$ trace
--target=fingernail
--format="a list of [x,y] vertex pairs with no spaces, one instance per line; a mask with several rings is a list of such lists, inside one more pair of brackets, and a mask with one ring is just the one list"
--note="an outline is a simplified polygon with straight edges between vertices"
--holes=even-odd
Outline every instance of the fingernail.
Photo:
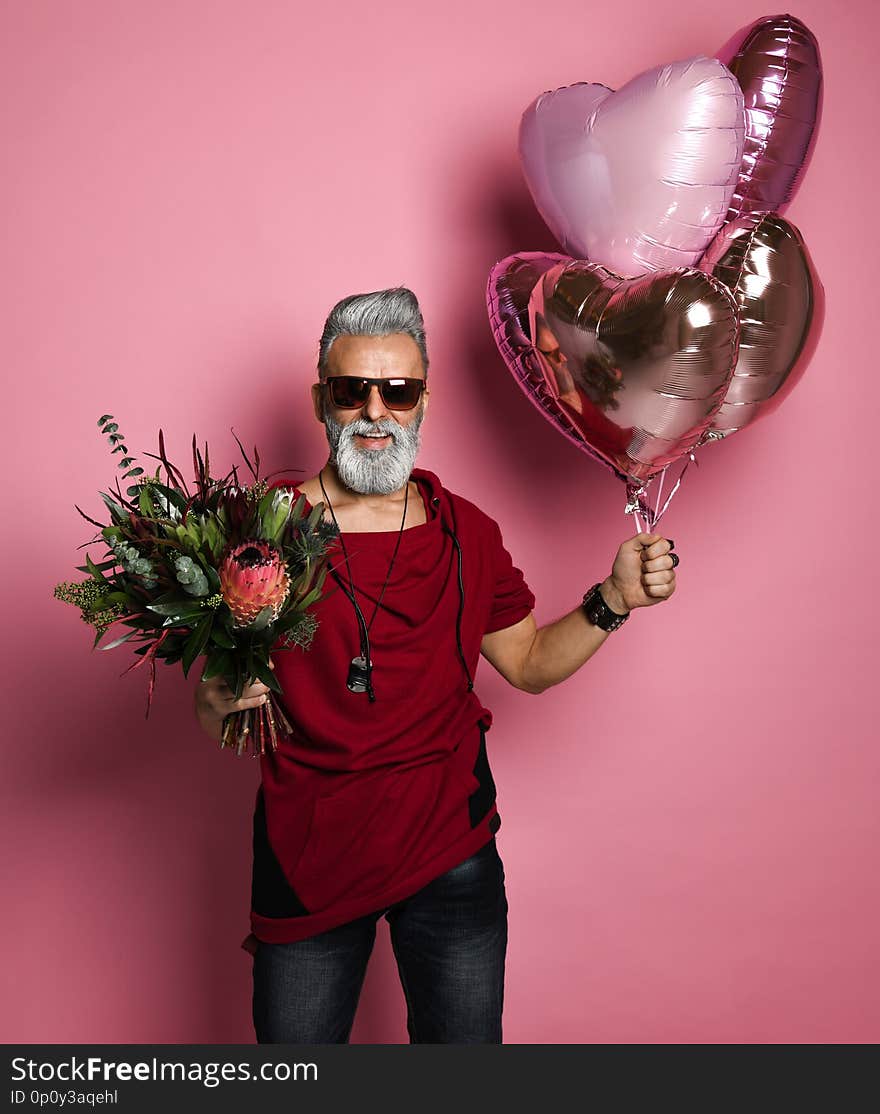
[[670,547],[670,548],[674,548],[674,542],[672,539],[668,539]]

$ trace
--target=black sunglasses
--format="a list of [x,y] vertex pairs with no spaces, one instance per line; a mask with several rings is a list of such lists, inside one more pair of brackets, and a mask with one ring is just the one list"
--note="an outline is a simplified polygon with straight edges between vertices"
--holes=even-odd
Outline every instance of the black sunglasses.
[[390,410],[401,411],[410,410],[416,406],[426,386],[426,381],[421,378],[371,378],[346,375],[326,377],[322,385],[329,389],[331,401],[336,408],[347,409],[360,408],[367,402],[372,385],[378,386],[384,405]]

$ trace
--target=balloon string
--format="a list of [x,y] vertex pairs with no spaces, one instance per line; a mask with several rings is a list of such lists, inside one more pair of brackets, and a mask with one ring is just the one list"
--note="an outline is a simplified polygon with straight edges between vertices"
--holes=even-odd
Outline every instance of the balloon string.
[[[661,507],[660,503],[667,466],[661,470],[656,501],[652,508],[644,497],[654,477],[649,478],[646,485],[640,481],[628,480],[626,487],[628,499],[624,513],[632,513],[637,533],[646,532],[653,532],[677,491],[691,462],[699,466],[693,449],[688,454],[689,458],[682,469],[672,489]],[[641,523],[640,514],[644,520],[644,529]]]
[[657,494],[655,502],[654,504],[655,508],[660,506],[660,504],[664,483],[668,465],[661,470],[659,477]]
[[[637,482],[629,480],[626,487],[628,498],[624,513],[632,513],[636,529],[635,533],[648,532],[653,518],[653,511],[641,497],[646,490],[641,481]],[[641,524],[640,514],[644,520],[644,528]]]
[[699,466],[693,450],[688,454],[689,458],[681,472],[674,486],[670,492],[665,503],[656,516],[655,523],[659,521],[679,487],[686,472],[691,462],[693,462]]

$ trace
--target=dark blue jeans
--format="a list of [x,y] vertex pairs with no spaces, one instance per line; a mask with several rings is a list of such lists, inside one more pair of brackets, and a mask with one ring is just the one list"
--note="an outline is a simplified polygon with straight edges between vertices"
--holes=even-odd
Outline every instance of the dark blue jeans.
[[379,917],[384,915],[390,926],[390,937],[407,1006],[407,1025],[410,1043],[502,1043],[502,1016],[507,935],[507,903],[502,862],[493,837],[482,849],[400,902],[304,940],[286,944],[258,943],[254,959],[253,1019],[258,1043],[348,1043]]

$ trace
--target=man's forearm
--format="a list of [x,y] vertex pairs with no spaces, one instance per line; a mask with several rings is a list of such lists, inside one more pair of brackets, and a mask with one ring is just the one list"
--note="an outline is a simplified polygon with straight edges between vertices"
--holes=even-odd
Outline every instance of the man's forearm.
[[[523,676],[525,691],[538,693],[566,679],[579,669],[604,643],[612,632],[607,632],[591,623],[580,605],[575,609],[552,623],[538,629],[524,667]],[[613,586],[606,580],[601,587],[602,595],[610,609],[623,614],[627,609]]]

